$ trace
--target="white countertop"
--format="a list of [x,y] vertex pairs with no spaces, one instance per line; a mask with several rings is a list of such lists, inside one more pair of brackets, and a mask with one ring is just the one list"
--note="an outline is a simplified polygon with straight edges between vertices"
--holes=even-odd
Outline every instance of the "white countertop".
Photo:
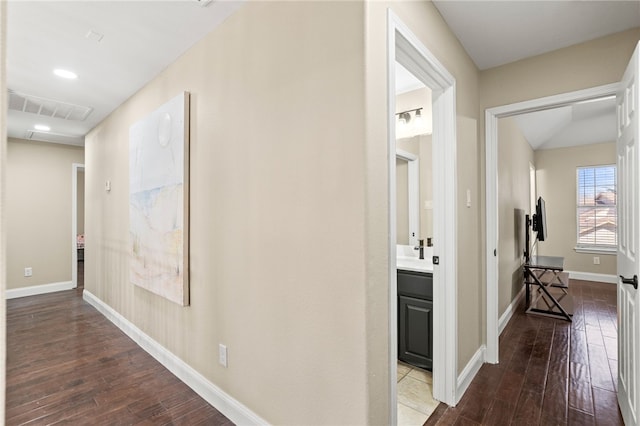
[[403,245],[397,245],[396,248],[397,269],[408,271],[427,273],[433,273],[433,265],[432,261],[433,253],[433,247],[424,247],[424,259],[419,259],[419,251],[415,250],[413,246]]
[[433,273],[433,264],[431,258],[420,259],[416,257],[397,256],[397,269],[401,270],[417,272],[426,273]]

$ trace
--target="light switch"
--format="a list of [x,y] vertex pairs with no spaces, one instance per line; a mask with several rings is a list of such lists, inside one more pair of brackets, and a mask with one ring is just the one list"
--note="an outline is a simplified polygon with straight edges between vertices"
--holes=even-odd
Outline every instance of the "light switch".
[[467,189],[466,196],[466,205],[469,209],[471,206],[471,193],[470,189]]
[[108,192],[111,190],[111,184],[110,180],[107,180],[105,183],[105,191]]
[[226,368],[227,368],[228,364],[228,354],[226,345],[222,344],[219,344],[219,364]]

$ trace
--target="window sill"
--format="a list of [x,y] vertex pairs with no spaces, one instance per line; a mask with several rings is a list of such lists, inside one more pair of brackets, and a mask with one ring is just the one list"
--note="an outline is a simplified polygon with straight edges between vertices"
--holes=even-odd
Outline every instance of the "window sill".
[[582,247],[578,246],[573,249],[578,253],[600,254],[605,255],[616,255],[617,253],[617,248],[595,247]]

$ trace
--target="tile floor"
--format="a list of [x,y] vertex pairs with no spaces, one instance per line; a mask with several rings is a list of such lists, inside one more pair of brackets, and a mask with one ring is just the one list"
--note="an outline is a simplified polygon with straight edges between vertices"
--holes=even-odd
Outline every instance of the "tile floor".
[[432,398],[432,372],[418,368],[402,362],[398,361],[397,368],[398,385],[397,386],[397,414],[399,426],[422,426],[440,403]]

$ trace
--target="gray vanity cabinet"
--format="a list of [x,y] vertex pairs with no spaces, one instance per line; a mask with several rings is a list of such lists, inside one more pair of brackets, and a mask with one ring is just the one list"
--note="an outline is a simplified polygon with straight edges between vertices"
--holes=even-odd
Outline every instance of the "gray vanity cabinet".
[[398,359],[413,365],[431,370],[432,366],[433,342],[433,281],[431,273],[421,273],[409,271],[397,270],[398,292]]

